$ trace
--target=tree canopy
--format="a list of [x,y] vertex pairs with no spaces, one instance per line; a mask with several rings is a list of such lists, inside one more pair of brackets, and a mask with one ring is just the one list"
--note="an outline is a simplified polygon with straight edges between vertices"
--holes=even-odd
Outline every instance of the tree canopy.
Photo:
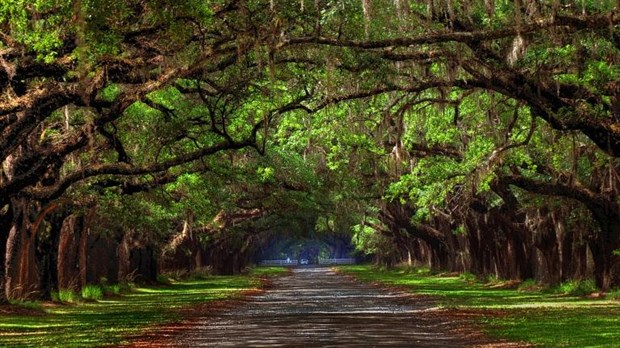
[[[44,294],[58,285],[60,266],[44,266],[43,259],[69,260],[73,235],[77,249],[95,248],[94,235],[105,236],[114,248],[147,250],[161,267],[179,267],[179,255],[191,256],[190,266],[210,265],[222,272],[237,272],[271,247],[309,239],[339,255],[353,247],[387,265],[406,259],[436,267],[512,278],[537,278],[552,282],[592,275],[603,289],[619,285],[620,216],[618,158],[620,154],[620,11],[617,1],[431,0],[254,1],[250,0],[177,1],[159,0],[13,0],[0,3],[0,248],[4,296],[32,286]],[[80,282],[88,282],[87,256],[82,255]],[[116,265],[110,272],[119,274],[132,267]]]

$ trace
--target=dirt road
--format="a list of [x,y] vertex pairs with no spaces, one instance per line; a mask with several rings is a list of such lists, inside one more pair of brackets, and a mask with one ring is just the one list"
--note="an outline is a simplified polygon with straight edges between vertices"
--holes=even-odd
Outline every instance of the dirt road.
[[355,282],[326,268],[309,268],[294,268],[292,275],[276,279],[273,288],[228,312],[210,316],[198,321],[194,327],[175,339],[173,345],[187,347],[469,347],[489,343],[479,338],[468,338],[453,333],[456,324],[453,320],[439,319],[442,317],[425,314],[434,305],[429,301],[416,301],[404,293],[379,289],[371,285]]

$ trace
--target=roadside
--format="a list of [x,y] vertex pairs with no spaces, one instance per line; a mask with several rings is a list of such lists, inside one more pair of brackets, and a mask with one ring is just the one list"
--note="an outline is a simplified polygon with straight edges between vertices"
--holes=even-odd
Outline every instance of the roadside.
[[438,306],[424,314],[445,318],[460,319],[471,323],[478,329],[476,333],[466,326],[461,329],[475,336],[480,334],[509,341],[524,342],[545,347],[620,347],[620,302],[609,298],[568,295],[557,290],[542,289],[529,282],[521,284],[501,281],[480,282],[467,275],[434,275],[426,270],[413,270],[399,269],[388,271],[382,271],[366,265],[338,267],[338,271],[365,282],[369,282],[382,287],[390,287],[411,293],[415,298],[435,300]]
[[175,341],[180,336],[195,328],[195,323],[202,318],[216,316],[231,310],[242,305],[250,298],[260,295],[274,287],[274,278],[291,274],[291,269],[282,267],[259,267],[252,270],[252,275],[259,281],[258,286],[253,288],[240,291],[233,295],[226,298],[200,303],[180,309],[178,320],[158,324],[143,328],[140,332],[127,337],[123,343],[118,345],[120,347],[133,348],[144,347],[153,348],[176,347]]
[[20,312],[12,308],[10,314],[0,315],[0,346],[21,347],[89,347],[112,346],[128,344],[140,337],[144,331],[154,327],[173,327],[196,312],[227,307],[230,303],[225,300],[234,300],[260,291],[261,286],[268,286],[267,276],[285,271],[280,268],[260,268],[247,275],[233,276],[213,276],[172,282],[168,285],[137,287],[124,294],[103,299],[75,304],[42,303],[38,302],[26,303],[19,307],[28,308]]

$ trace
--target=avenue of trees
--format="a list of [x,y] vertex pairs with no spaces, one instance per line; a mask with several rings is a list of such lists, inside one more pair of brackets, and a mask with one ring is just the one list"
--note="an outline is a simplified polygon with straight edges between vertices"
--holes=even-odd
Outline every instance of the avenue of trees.
[[52,292],[98,282],[153,281],[162,270],[209,268],[218,273],[235,273],[261,258],[302,241],[340,257],[354,249],[386,267],[404,261],[450,271],[463,271],[509,279],[535,279],[553,285],[569,279],[594,278],[602,291],[620,286],[620,5],[617,1],[453,0],[281,0],[6,0],[0,6],[0,303],[12,298],[51,298]]

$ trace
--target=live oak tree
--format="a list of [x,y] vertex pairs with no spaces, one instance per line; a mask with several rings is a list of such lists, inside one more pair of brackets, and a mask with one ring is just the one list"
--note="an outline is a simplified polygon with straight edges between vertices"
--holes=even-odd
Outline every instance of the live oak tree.
[[[547,228],[541,221],[556,216],[552,234],[564,232],[562,217],[547,208],[542,219],[539,208],[526,200],[517,188],[536,194],[579,201],[574,210],[587,209],[580,222],[572,226],[579,235],[572,243],[577,246],[587,244],[594,259],[597,284],[606,289],[619,280],[612,278],[619,233],[613,223],[617,218],[615,130],[617,126],[617,9],[614,2],[585,2],[578,4],[519,2],[423,2],[410,4],[378,2],[345,2],[329,8],[312,35],[286,37],[286,44],[296,46],[309,45],[326,56],[324,70],[318,70],[317,63],[309,63],[327,80],[320,85],[323,98],[309,108],[317,113],[335,102],[350,107],[350,100],[384,97],[384,108],[395,126],[385,141],[394,145],[395,154],[402,150],[412,154],[413,172],[404,176],[406,190],[416,190],[395,207],[378,211],[390,225],[376,226],[379,230],[392,233],[397,244],[404,245],[398,231],[405,231],[432,244],[431,251],[456,260],[459,243],[469,243],[472,249],[462,251],[471,254],[474,270],[485,273],[494,269],[505,277],[532,277],[531,258],[544,257],[551,266],[558,254],[555,240],[539,239],[533,246],[519,230],[528,225]],[[575,139],[555,149],[555,160],[561,169],[554,169],[535,147],[551,147],[559,139]],[[470,225],[475,211],[501,219],[487,227]],[[541,128],[554,136],[531,147]],[[519,213],[524,201],[539,218]],[[422,134],[409,139],[403,138],[403,127]],[[513,256],[503,267],[497,263],[506,254]],[[564,260],[570,260],[570,245],[562,251]],[[483,233],[504,225],[495,236]],[[581,256],[578,262],[583,262],[583,247],[573,250]],[[450,231],[467,235],[453,240]],[[560,271],[549,270],[555,280]],[[585,173],[586,178],[577,178],[577,172]],[[480,194],[494,192],[486,199]],[[350,11],[359,16],[343,16]],[[493,247],[498,243],[507,249]],[[597,153],[592,144],[604,153]]]
[[[234,3],[221,3],[149,1],[38,1],[34,3],[16,1],[3,3],[0,9],[2,98],[0,104],[0,154],[3,164],[0,192],[3,219],[2,232],[2,282],[8,290],[23,289],[29,275],[34,241],[45,217],[67,200],[73,203],[81,197],[70,192],[76,184],[129,187],[134,190],[170,181],[182,172],[168,170],[224,150],[254,147],[262,151],[262,131],[281,107],[292,108],[296,101],[279,98],[255,111],[247,98],[266,99],[272,90],[265,88],[267,53],[261,48],[268,37],[255,36],[252,22],[245,20],[252,8]],[[272,24],[268,21],[261,24],[261,31],[270,32]],[[260,23],[268,17],[252,17]]]
[[[584,2],[579,5],[559,3],[541,4],[533,2],[464,2],[460,3],[427,1],[413,4],[368,2],[344,4],[333,12],[344,12],[362,6],[367,16],[361,21],[338,22],[338,15],[332,16],[336,25],[322,27],[321,36],[290,37],[289,44],[300,45],[311,43],[328,49],[334,72],[326,84],[324,104],[318,103],[317,110],[328,104],[383,95],[391,95],[396,113],[409,114],[412,119],[419,119],[424,108],[440,111],[429,118],[432,123],[442,122],[441,111],[454,124],[460,140],[445,139],[445,130],[414,122],[405,126],[423,134],[404,147],[425,157],[410,174],[415,195],[404,199],[416,204],[410,208],[396,207],[380,214],[398,224],[380,227],[394,233],[399,230],[425,234],[428,242],[435,244],[431,249],[448,257],[456,242],[436,228],[421,223],[445,220],[443,230],[463,231],[480,250],[472,259],[483,264],[476,271],[487,272],[491,269],[505,269],[498,275],[509,277],[527,277],[533,275],[527,261],[532,252],[518,229],[532,221],[518,212],[519,194],[514,192],[516,186],[534,193],[578,200],[591,213],[598,231],[585,238],[595,261],[597,284],[605,289],[616,283],[611,270],[617,263],[615,252],[619,233],[613,222],[617,220],[616,166],[617,92],[616,88],[618,47],[617,34],[617,9],[614,2]],[[541,119],[547,127],[570,134],[579,141],[576,145],[557,148],[565,157],[559,161],[581,163],[593,161],[577,158],[595,152],[574,149],[593,144],[609,156],[602,166],[607,180],[593,177],[592,165],[587,170],[594,187],[575,179],[578,165],[563,173],[550,169],[548,163],[528,163],[521,152],[511,165],[503,164],[521,147],[527,147],[536,132],[536,119]],[[496,237],[481,235],[466,217],[459,222],[458,215],[464,211],[488,210],[495,207],[493,216],[505,218],[505,211],[512,211],[511,221]],[[513,255],[519,264],[492,265],[505,254]],[[495,198],[482,200],[475,195],[495,187]],[[454,202],[456,206],[444,212],[433,204],[441,201]],[[497,228],[497,224],[483,226],[481,231]],[[474,118],[476,112],[486,114],[486,119]],[[413,214],[419,219],[412,225],[408,220]],[[492,247],[497,243],[504,244],[507,250]],[[473,108],[463,106],[473,101],[479,104]],[[393,20],[386,23],[385,18],[391,11]],[[606,190],[599,185],[606,181]]]

